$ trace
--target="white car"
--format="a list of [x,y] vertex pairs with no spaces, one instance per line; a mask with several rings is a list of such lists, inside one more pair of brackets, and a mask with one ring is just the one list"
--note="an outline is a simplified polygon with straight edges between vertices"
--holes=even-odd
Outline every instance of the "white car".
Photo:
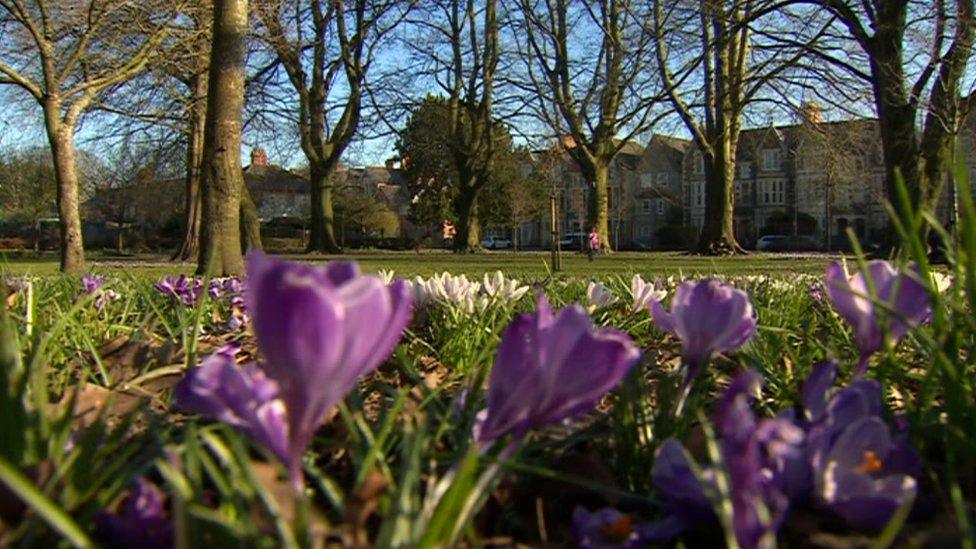
[[756,243],[755,248],[758,251],[769,251],[775,242],[783,240],[787,238],[785,235],[766,235],[759,238]]
[[508,238],[493,236],[486,236],[481,241],[481,246],[487,249],[495,250],[496,249],[506,249],[512,247],[512,241]]

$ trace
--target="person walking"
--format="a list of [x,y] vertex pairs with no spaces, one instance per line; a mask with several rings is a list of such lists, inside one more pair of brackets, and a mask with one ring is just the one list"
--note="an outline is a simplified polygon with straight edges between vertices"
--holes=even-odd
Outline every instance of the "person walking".
[[588,234],[587,251],[588,258],[591,262],[595,255],[600,252],[600,236],[595,226],[593,226]]

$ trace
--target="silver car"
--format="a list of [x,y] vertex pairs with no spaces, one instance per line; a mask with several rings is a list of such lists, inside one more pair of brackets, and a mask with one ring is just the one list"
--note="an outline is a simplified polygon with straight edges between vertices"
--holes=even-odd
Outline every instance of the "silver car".
[[499,249],[506,249],[512,247],[512,241],[508,238],[493,236],[486,236],[481,241],[481,246],[486,249],[494,250]]

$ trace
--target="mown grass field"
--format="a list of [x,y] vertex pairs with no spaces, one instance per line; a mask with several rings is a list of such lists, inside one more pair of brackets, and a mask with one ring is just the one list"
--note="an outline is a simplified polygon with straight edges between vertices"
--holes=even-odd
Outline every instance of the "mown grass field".
[[[563,253],[561,275],[575,277],[598,277],[638,273],[655,276],[683,276],[796,273],[821,274],[827,263],[836,256],[823,255],[753,254],[735,257],[705,257],[673,252],[621,252],[598,257],[591,261],[580,253]],[[490,252],[468,255],[458,255],[441,251],[419,252],[356,252],[335,256],[289,254],[282,256],[292,260],[320,262],[338,259],[357,261],[364,271],[392,270],[400,277],[427,276],[445,271],[479,277],[485,273],[500,270],[507,274],[530,279],[545,278],[551,271],[551,255],[547,252]],[[196,266],[190,263],[170,263],[161,255],[145,255],[131,258],[90,257],[90,270],[106,274],[156,277],[168,274],[191,274]],[[56,273],[58,265],[54,256],[27,258],[9,258],[0,253],[0,272],[18,275],[24,274],[39,275]]]

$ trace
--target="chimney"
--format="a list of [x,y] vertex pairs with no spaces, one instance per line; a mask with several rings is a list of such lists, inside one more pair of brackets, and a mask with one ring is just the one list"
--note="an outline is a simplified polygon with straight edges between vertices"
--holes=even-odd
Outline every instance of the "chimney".
[[576,147],[576,143],[574,138],[571,134],[567,134],[562,137],[561,142],[563,149],[571,149]]
[[251,166],[266,166],[269,164],[268,159],[267,152],[262,148],[258,147],[251,150]]
[[803,121],[809,122],[815,124],[819,124],[823,122],[822,109],[818,102],[812,101],[808,101],[801,106],[801,114]]

